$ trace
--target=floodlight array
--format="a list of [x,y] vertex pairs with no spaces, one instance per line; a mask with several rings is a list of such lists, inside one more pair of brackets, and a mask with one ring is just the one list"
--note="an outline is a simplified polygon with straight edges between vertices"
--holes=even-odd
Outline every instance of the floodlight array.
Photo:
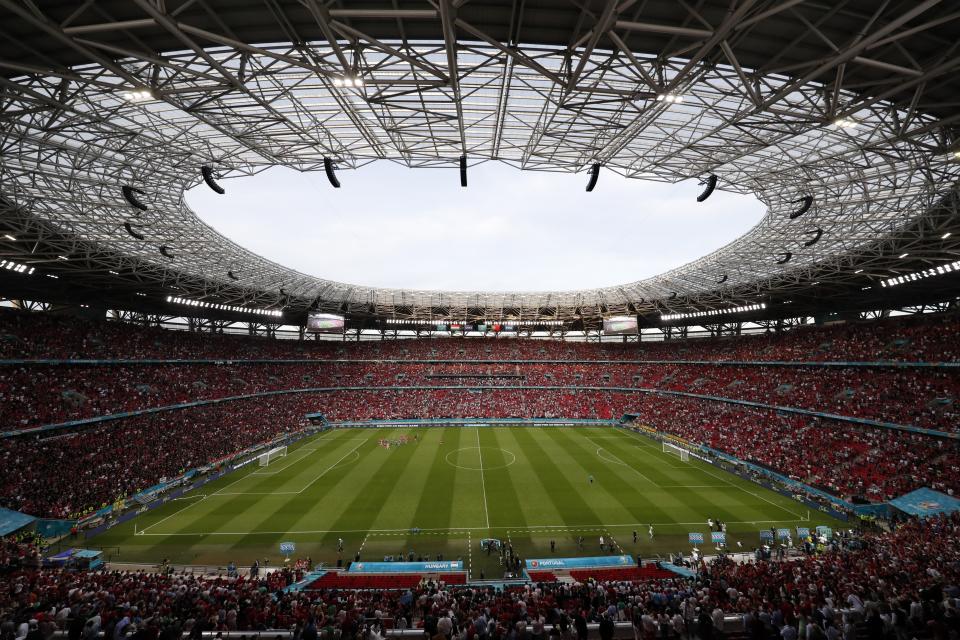
[[5,260],[0,261],[0,268],[27,275],[33,275],[35,268],[10,260],[3,259]]
[[282,317],[282,311],[274,309],[266,309],[216,303],[172,296],[167,296],[167,302],[190,306],[194,307],[245,313],[275,317]]
[[694,318],[724,315],[734,313],[738,313],[766,309],[766,303],[755,304],[735,307],[724,309],[716,309],[703,311],[671,314],[661,314],[661,320],[667,321]]
[[960,271],[960,260],[954,262],[934,267],[918,272],[894,277],[881,281],[881,287],[893,287],[902,284],[916,281]]

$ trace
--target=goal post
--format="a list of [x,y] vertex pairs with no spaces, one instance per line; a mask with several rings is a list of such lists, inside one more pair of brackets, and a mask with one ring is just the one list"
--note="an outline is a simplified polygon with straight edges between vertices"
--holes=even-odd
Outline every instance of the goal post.
[[689,452],[683,448],[664,441],[662,444],[662,449],[663,453],[677,456],[684,462],[689,462]]
[[260,467],[267,466],[271,462],[277,458],[286,456],[287,452],[287,446],[283,446],[279,447],[276,447],[258,456]]

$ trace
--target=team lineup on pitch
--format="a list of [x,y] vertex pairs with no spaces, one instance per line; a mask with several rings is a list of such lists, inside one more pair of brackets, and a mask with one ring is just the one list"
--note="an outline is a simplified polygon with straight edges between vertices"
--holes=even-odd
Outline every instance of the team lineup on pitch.
[[[219,564],[264,561],[280,564],[279,543],[294,542],[297,555],[331,566],[353,560],[380,561],[387,557],[461,560],[472,575],[497,576],[499,558],[480,549],[480,539],[495,538],[513,546],[521,558],[629,553],[648,558],[689,551],[688,532],[708,532],[707,519],[726,522],[729,546],[747,550],[759,544],[759,529],[836,523],[801,504],[699,460],[684,461],[663,451],[660,443],[632,432],[610,427],[473,427],[389,429],[333,429],[302,440],[266,466],[251,464],[106,532],[96,540],[116,561],[144,563],[166,560],[180,564]],[[384,446],[383,439],[399,438],[403,445]]]

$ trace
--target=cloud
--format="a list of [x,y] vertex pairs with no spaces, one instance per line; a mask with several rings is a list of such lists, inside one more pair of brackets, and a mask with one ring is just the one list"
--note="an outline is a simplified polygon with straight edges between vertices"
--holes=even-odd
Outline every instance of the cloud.
[[752,197],[718,192],[702,205],[694,201],[701,188],[693,181],[673,185],[622,178],[605,170],[594,193],[585,193],[586,174],[523,172],[501,163],[489,162],[470,168],[470,188],[460,188],[456,169],[409,169],[390,162],[378,162],[355,171],[339,171],[342,189],[332,189],[321,173],[300,173],[280,166],[254,176],[220,181],[228,193],[220,197],[202,185],[187,193],[187,202],[203,220],[234,241],[263,256],[306,273],[361,285],[444,290],[566,290],[620,284],[652,276],[700,257],[743,234],[763,217],[764,206]]

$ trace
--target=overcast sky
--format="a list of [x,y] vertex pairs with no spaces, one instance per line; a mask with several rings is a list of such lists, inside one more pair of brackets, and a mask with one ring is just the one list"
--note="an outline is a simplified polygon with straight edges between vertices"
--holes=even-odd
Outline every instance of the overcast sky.
[[460,188],[457,169],[410,169],[388,162],[378,162],[355,171],[338,171],[342,189],[332,189],[322,172],[304,174],[285,168],[273,168],[256,176],[220,181],[228,193],[220,197],[202,184],[186,194],[187,201],[203,220],[236,242],[269,259],[312,275],[361,285],[450,290],[564,290],[621,284],[656,274],[685,263],[726,244],[758,223],[765,209],[754,198],[717,192],[702,205],[694,200],[702,188],[694,180],[675,185],[623,178],[603,170],[594,193],[584,192],[588,175],[521,171],[501,163],[489,162],[470,168],[468,189]]

